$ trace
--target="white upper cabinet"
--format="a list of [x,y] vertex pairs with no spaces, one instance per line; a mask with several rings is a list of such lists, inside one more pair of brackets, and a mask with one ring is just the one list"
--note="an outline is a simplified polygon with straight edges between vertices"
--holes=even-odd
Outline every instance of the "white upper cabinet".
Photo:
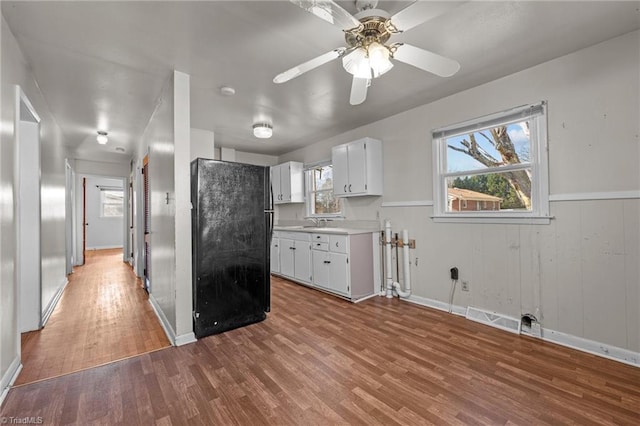
[[344,197],[370,195],[383,195],[383,175],[382,142],[371,138],[364,138],[353,142],[332,147],[332,158],[334,185],[334,195]]
[[304,190],[303,164],[299,162],[287,162],[285,163],[270,167],[271,177],[271,182],[274,204],[295,203],[299,203],[304,202]]

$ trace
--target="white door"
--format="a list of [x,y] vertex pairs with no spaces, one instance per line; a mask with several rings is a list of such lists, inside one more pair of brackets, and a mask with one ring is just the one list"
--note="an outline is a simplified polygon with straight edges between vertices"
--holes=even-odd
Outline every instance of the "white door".
[[272,273],[280,273],[280,247],[279,249],[280,242],[280,238],[272,238],[271,244],[270,257],[270,268]]
[[327,252],[324,251],[312,250],[313,276],[313,284],[319,287],[328,288],[329,277],[328,260]]
[[294,269],[295,274],[294,277],[299,280],[308,283],[312,281],[311,266],[311,243],[303,241],[295,241],[295,251],[294,260],[295,264]]
[[348,295],[349,281],[348,257],[346,254],[336,253],[329,253],[329,288],[331,290],[344,295]]
[[349,183],[346,191],[350,194],[357,194],[366,192],[365,185],[366,187],[366,156],[365,143],[363,142],[350,143],[348,149],[348,163]]
[[280,166],[270,166],[271,180],[271,184],[274,203],[275,204],[279,203],[281,197],[280,170]]
[[16,277],[18,285],[20,306],[18,318],[19,332],[25,332],[41,328],[42,320],[41,255],[41,239],[40,168],[40,152],[39,123],[35,121],[20,121],[19,123],[16,151],[17,167],[17,244],[17,260]]
[[295,266],[294,263],[294,254],[295,250],[294,241],[290,239],[286,239],[280,238],[280,246],[279,250],[280,254],[280,273],[285,276],[294,277]]
[[286,163],[280,166],[280,185],[281,201],[286,202],[291,202],[291,176],[290,163]]
[[347,145],[342,145],[332,148],[333,181],[334,191],[334,195],[344,195],[348,194],[349,176],[349,163],[348,158]]

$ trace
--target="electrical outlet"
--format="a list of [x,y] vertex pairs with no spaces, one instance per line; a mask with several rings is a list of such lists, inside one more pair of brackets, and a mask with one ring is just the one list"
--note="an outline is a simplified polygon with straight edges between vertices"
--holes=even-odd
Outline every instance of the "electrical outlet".
[[462,281],[461,283],[461,287],[462,291],[469,291],[469,282],[467,281]]

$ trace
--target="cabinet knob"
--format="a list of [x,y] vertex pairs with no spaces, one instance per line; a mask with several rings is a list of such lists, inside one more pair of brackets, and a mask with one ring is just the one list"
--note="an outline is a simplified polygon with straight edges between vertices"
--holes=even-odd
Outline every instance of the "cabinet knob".
[[337,241],[335,245],[337,246],[335,247],[339,247],[339,243]]
[[349,184],[349,192],[353,192],[351,190],[351,186],[353,185]]
[[344,191],[346,194],[347,190],[347,186],[345,183],[344,187]]

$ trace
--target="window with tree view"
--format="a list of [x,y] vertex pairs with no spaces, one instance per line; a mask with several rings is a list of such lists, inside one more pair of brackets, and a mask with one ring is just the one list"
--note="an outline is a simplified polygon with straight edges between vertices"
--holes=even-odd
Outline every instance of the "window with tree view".
[[307,213],[309,217],[334,217],[341,215],[341,199],[334,197],[333,186],[333,168],[331,164],[315,166],[307,170]]
[[434,131],[435,182],[434,197],[436,217],[465,218],[479,217],[486,218],[548,218],[548,191],[545,111],[544,104],[540,103],[507,111]]

